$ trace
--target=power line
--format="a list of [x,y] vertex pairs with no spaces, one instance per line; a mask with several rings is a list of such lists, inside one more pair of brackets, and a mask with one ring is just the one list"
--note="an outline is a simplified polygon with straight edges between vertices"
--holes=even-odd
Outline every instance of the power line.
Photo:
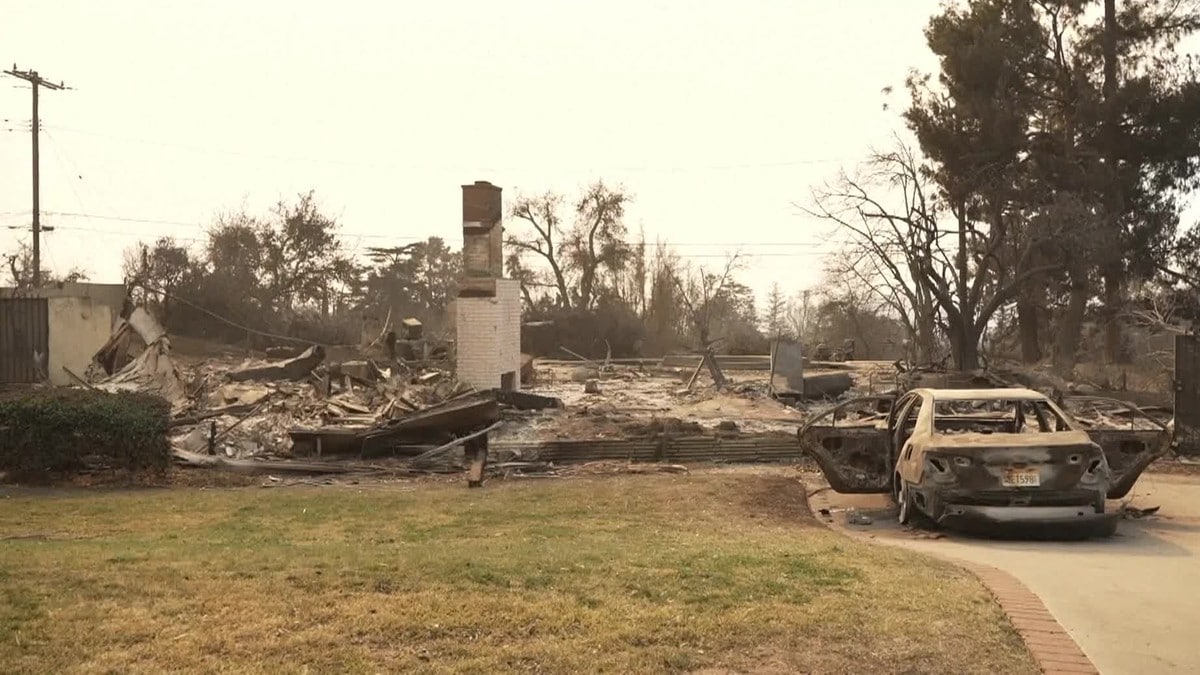
[[[62,146],[64,145],[43,126],[47,137],[52,141],[56,153],[72,166],[74,173],[79,180],[84,180],[84,172]],[[94,184],[88,179],[85,183],[86,187],[100,204],[105,207],[108,212],[114,215],[118,215],[116,209],[114,209],[109,201],[98,191],[94,188]],[[80,205],[81,210],[86,211],[86,206]]]
[[[65,175],[71,175],[67,168],[63,152],[60,150],[59,145],[47,131],[47,139],[52,140],[51,147],[59,166]],[[83,200],[75,186],[75,181],[68,178],[67,183],[70,189],[73,194],[80,209],[86,209]],[[75,165],[75,174],[78,179],[82,179],[82,174]]]
[[174,225],[203,229],[206,227],[200,223],[148,218],[140,218],[116,216],[108,216],[96,214],[73,212],[61,212],[47,211],[46,215],[61,217],[85,218],[125,222],[151,224]]
[[[756,253],[743,251],[740,255],[746,258],[784,258],[817,257],[827,255],[828,251],[807,250],[809,251]],[[143,239],[147,237],[147,233],[116,230],[99,229],[62,225],[55,225],[54,230],[60,230],[119,236],[125,236]],[[678,257],[686,259],[725,259],[729,257],[726,253],[676,253]],[[361,246],[339,245],[338,250],[344,253],[366,254]],[[178,241],[195,243],[205,241],[200,237],[170,237]],[[728,248],[735,249],[739,247],[734,244],[728,244]]]
[[[46,215],[71,218],[82,218],[122,222],[180,226],[207,231],[210,226],[194,222],[149,218],[141,218],[117,216],[107,216],[96,214],[73,212],[51,212],[47,211]],[[424,241],[427,237],[347,232],[339,232],[339,236],[361,238],[384,239],[395,241]],[[139,234],[143,236],[147,233],[127,233],[131,234]]]
[[41,235],[40,212],[39,123],[39,91],[43,88],[50,90],[62,90],[67,88],[62,82],[54,83],[42,78],[37,71],[30,70],[20,71],[14,64],[11,70],[3,71],[8,75],[30,82],[32,94],[32,111],[31,126],[32,152],[32,280],[34,289],[41,286],[41,275],[40,260],[41,256],[40,245]]
[[[822,246],[822,242],[795,241],[751,242],[747,241],[721,242],[717,241],[709,242],[668,241],[663,242],[670,247],[724,247],[728,248],[747,247],[799,247],[818,248]],[[197,222],[169,220],[165,219],[110,216],[86,213],[46,211],[45,215],[60,217],[83,218],[134,223],[173,225],[203,230],[207,230],[209,226]],[[338,235],[354,238],[385,239],[393,241],[423,241],[429,237],[405,235],[394,235],[340,231]],[[649,248],[657,246],[658,242],[626,242],[630,246],[645,247]]]
[[[59,230],[85,232],[110,235],[128,236],[142,238],[147,237],[147,233],[115,230],[110,230],[61,225],[56,225],[53,230]],[[203,240],[195,237],[190,237],[174,236],[173,239],[180,241],[198,242]]]
[[[285,163],[295,163],[300,162],[338,166],[384,169],[459,171],[527,171],[530,167],[509,166],[449,165],[408,165],[385,162],[367,162],[299,156],[256,154],[243,151],[120,136],[99,132],[58,126],[47,128],[122,142],[140,144],[166,148],[174,148],[202,153],[253,158]],[[639,165],[619,166],[597,169],[593,166],[578,167],[579,170],[611,172],[649,172],[682,173],[707,170],[718,171],[781,168],[800,166],[849,162],[858,162],[862,158],[806,158],[761,162],[749,162],[686,166],[657,166]]]

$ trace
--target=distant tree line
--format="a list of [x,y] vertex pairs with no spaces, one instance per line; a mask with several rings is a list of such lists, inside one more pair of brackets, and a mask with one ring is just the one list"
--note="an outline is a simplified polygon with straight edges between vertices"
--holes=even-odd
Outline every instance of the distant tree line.
[[[564,356],[563,348],[592,357],[653,355],[710,348],[719,353],[765,353],[773,337],[836,344],[847,338],[855,340],[861,354],[889,357],[898,350],[897,319],[868,296],[829,283],[810,294],[789,296],[776,284],[760,314],[754,291],[738,279],[747,260],[734,251],[718,266],[706,267],[686,261],[665,241],[647,242],[643,233],[631,237],[623,217],[631,195],[600,180],[572,199],[554,192],[516,198],[506,215],[506,275],[520,281],[524,311],[524,349],[538,354]],[[336,220],[321,210],[313,192],[280,202],[262,216],[238,210],[218,216],[199,242],[189,246],[168,236],[127,249],[123,264],[125,279],[139,301],[151,304],[174,334],[261,346],[279,341],[274,336],[336,344],[360,341],[364,317],[418,317],[432,333],[448,332],[462,253],[436,237],[395,246],[349,249]],[[17,282],[27,282],[28,251],[8,258]],[[83,271],[73,270],[67,280],[87,278]]]
[[197,248],[189,248],[168,237],[126,252],[124,268],[128,285],[144,291],[146,300],[157,306],[169,330],[182,334],[229,341],[244,340],[252,331],[329,343],[354,343],[360,340],[363,314],[413,316],[441,327],[460,267],[460,256],[437,237],[396,247],[367,249],[360,260],[343,243],[336,220],[320,211],[313,192],[299,195],[293,203],[279,202],[265,217],[238,212],[220,216]]
[[899,353],[903,337],[895,318],[861,299],[847,297],[828,284],[810,294],[792,295],[776,284],[760,312],[754,291],[739,279],[747,261],[741,253],[732,250],[720,265],[704,266],[685,260],[664,240],[648,242],[643,232],[632,237],[623,217],[633,197],[622,188],[598,180],[573,197],[556,192],[518,196],[509,209],[506,228],[507,266],[509,275],[521,281],[528,325],[523,336],[529,351],[563,356],[562,346],[588,357],[650,355],[710,348],[719,353],[767,353],[772,338],[841,344],[844,339],[854,339],[861,352],[885,358]]

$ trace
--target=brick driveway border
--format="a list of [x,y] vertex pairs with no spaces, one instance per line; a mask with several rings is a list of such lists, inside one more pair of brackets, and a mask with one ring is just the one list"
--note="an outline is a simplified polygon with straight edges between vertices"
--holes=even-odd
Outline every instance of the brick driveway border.
[[969,571],[979,579],[994,597],[1022,638],[1037,663],[1044,673],[1051,674],[1067,673],[1099,675],[1099,671],[1061,624],[1053,616],[1045,606],[1041,599],[1011,574],[994,567],[967,562],[950,556],[938,556]]
[[[1099,671],[1066,630],[1049,611],[1042,600],[1015,577],[1007,572],[991,566],[968,562],[954,556],[937,552],[914,551],[941,559],[968,571],[979,579],[994,598],[1020,636],[1039,667],[1048,675],[1099,675]],[[840,534],[867,542],[907,548],[899,540],[895,542],[837,525],[832,520],[813,513],[814,519]],[[799,484],[805,489],[806,502],[814,496],[802,479]]]

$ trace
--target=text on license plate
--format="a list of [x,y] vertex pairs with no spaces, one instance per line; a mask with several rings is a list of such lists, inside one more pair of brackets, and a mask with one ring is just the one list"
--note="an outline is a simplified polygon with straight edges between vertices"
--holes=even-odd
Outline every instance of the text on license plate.
[[1003,477],[1003,485],[1007,487],[1036,487],[1040,485],[1040,474],[1038,470],[1023,470],[1011,469],[1006,471]]

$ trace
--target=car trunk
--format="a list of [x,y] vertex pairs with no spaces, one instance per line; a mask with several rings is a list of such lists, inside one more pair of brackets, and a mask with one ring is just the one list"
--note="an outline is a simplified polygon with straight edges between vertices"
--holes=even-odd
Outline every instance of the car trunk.
[[924,484],[943,487],[950,493],[947,498],[981,504],[1018,504],[1039,505],[1085,503],[1095,497],[1096,490],[1106,485],[1107,479],[1102,469],[1102,454],[1084,432],[1057,432],[1038,434],[954,434],[938,436],[927,446]]

